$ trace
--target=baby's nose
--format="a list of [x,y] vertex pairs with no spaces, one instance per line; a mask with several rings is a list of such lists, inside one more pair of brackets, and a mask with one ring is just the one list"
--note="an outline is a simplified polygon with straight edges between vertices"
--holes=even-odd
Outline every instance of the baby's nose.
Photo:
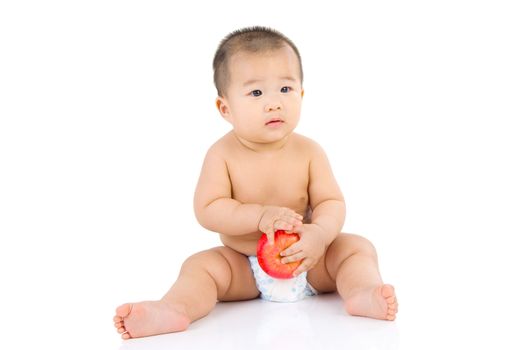
[[281,103],[277,101],[278,102],[271,102],[267,104],[265,109],[266,109],[267,112],[279,110],[283,109],[282,108]]

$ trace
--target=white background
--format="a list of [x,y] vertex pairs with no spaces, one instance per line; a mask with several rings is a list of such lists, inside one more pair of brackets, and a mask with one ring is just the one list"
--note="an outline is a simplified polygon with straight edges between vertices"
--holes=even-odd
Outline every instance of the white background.
[[297,131],[318,141],[326,150],[347,201],[346,232],[361,233],[377,246],[384,279],[396,286],[401,305],[399,317],[400,348],[475,348],[482,345],[506,348],[526,348],[527,282],[526,245],[521,243],[528,232],[527,137],[528,99],[528,13],[521,1],[387,1],[347,2],[269,1],[239,1],[196,2],[184,5],[175,1],[6,1],[0,2],[0,268],[0,344],[16,340],[9,348],[56,348],[117,349],[121,343],[111,322],[115,307],[124,302],[160,298],[172,284],[184,259],[193,253],[220,244],[216,235],[198,226],[192,210],[193,191],[207,147],[230,129],[215,109],[211,64],[218,42],[232,30],[251,25],[272,26],[289,36],[302,52],[305,74],[303,114]]

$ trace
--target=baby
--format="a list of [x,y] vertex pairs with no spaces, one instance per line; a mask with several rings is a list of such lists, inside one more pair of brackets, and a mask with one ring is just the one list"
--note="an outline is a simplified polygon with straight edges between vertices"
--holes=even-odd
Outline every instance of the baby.
[[[195,193],[194,208],[199,223],[207,229],[219,233],[223,246],[203,251],[191,256],[183,263],[178,279],[161,300],[125,304],[118,307],[114,319],[115,327],[124,339],[183,331],[194,321],[206,316],[218,301],[241,301],[262,297],[269,300],[294,301],[317,294],[337,291],[344,301],[344,307],[349,314],[394,321],[398,305],[393,286],[383,283],[379,272],[375,247],[366,239],[357,235],[341,233],[345,215],[344,199],[323,149],[315,141],[294,132],[299,121],[303,94],[303,73],[300,55],[295,45],[284,35],[270,28],[254,27],[235,31],[227,36],[218,47],[213,63],[215,84],[218,91],[216,105],[223,118],[232,125],[232,130],[215,142],[207,152]],[[272,243],[276,229],[298,234],[301,239],[281,253],[283,263],[302,261],[293,278],[295,287],[278,296],[268,293],[266,284],[275,282],[261,270],[255,258],[258,241],[263,232]]]

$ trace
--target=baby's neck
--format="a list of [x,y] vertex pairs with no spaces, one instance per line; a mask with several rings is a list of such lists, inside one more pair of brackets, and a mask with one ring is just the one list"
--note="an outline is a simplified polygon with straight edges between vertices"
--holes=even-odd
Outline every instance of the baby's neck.
[[270,143],[258,143],[249,141],[240,137],[233,133],[234,136],[239,142],[243,147],[251,151],[259,153],[271,153],[282,150],[285,147],[289,140],[291,135],[289,135],[278,141]]

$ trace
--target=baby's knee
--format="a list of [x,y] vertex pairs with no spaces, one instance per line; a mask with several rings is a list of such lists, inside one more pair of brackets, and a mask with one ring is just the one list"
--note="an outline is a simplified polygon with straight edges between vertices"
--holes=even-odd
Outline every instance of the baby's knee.
[[214,248],[199,252],[192,255],[185,260],[182,265],[182,269],[191,269],[200,268],[204,269],[209,270],[213,267],[221,267],[228,264],[225,258],[217,248],[222,248],[220,247]]
[[180,277],[185,276],[194,280],[202,281],[202,287],[209,286],[214,286],[216,289],[217,295],[224,295],[229,288],[232,278],[232,273],[229,263],[222,253],[222,251],[218,247],[197,253],[187,258],[182,265],[180,272]]
[[217,247],[194,254],[185,260],[182,266],[181,271],[185,273],[194,274],[200,274],[207,273],[214,281],[220,291],[228,287],[232,278],[232,274],[230,265],[222,250],[223,247]]
[[376,257],[377,255],[376,249],[372,242],[366,238],[362,236],[354,234],[341,234],[338,238],[342,239],[337,244],[342,244],[348,246],[354,254],[361,253],[359,254],[370,255]]

